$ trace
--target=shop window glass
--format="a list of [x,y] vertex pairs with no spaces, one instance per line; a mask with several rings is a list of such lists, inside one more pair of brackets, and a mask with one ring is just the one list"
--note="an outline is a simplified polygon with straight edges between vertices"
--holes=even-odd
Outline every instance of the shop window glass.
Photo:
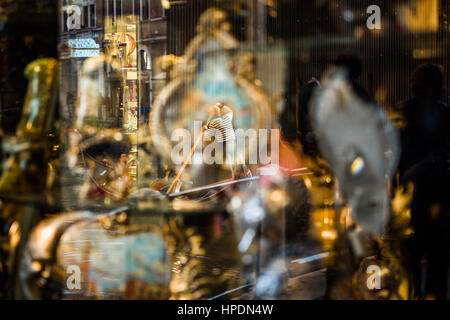
[[151,6],[151,19],[159,18],[163,16],[163,9],[160,0],[150,0]]
[[144,50],[142,50],[140,51],[141,63],[141,70],[149,70],[151,69],[151,65],[150,60],[148,53]]
[[95,5],[93,4],[89,6],[90,16],[90,27],[95,27],[96,25],[96,18]]
[[139,0],[134,0],[134,5],[133,10],[134,8],[134,14],[136,17],[140,17],[141,15],[141,1]]
[[89,10],[88,6],[84,6],[83,9],[83,15],[82,19],[83,23],[83,28],[89,27]]
[[62,21],[62,30],[63,32],[67,32],[68,30],[67,23],[68,15],[66,11],[64,11]]
[[142,20],[148,20],[149,18],[149,1],[147,0],[142,0],[141,3]]
[[107,11],[108,9],[108,15],[111,20],[112,25],[115,25],[115,0],[108,0],[108,6]]

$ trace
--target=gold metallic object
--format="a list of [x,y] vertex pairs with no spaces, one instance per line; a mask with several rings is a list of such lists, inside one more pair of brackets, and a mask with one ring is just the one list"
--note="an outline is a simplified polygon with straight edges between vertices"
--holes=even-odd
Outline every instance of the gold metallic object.
[[4,166],[4,170],[0,180],[0,192],[3,201],[1,207],[1,218],[11,223],[6,244],[1,244],[7,253],[6,263],[12,274],[8,274],[8,284],[11,289],[9,293],[9,298],[22,298],[18,276],[18,266],[22,257],[23,248],[28,236],[29,231],[39,220],[38,210],[34,205],[22,204],[31,199],[39,199],[44,200],[43,196],[47,181],[48,160],[50,153],[49,129],[53,119],[57,88],[57,81],[58,64],[55,59],[40,59],[31,63],[26,67],[25,74],[29,81],[22,114],[15,136],[3,138],[3,152],[9,155]]
[[12,193],[16,195],[27,193],[33,193],[38,194],[44,190],[46,182],[46,173],[47,165],[46,160],[48,155],[47,136],[53,117],[57,89],[56,78],[58,67],[58,62],[54,59],[39,59],[29,64],[25,71],[29,83],[22,115],[15,137],[6,137],[3,143],[3,148],[5,153],[10,154],[10,157],[6,160],[4,172],[0,179],[0,193]]
[[[396,188],[391,202],[392,206],[392,214],[385,233],[381,238],[377,239],[377,244],[379,251],[377,255],[363,259],[358,270],[353,277],[352,285],[355,298],[367,300],[401,300],[414,299],[416,294],[413,289],[412,282],[405,259],[408,253],[404,252],[404,245],[408,238],[412,233],[410,222],[410,207],[414,186],[411,184],[405,187],[400,187]],[[369,286],[370,281],[379,281],[379,288]],[[380,275],[366,271],[371,267],[380,271]],[[378,280],[374,277],[379,276]]]
[[[237,252],[231,249],[233,236],[229,231],[220,237],[211,237],[193,227],[186,225],[174,216],[164,225],[163,230],[165,236],[165,240],[172,269],[172,273],[169,287],[170,295],[170,299],[183,300],[203,299],[210,298],[217,294],[222,293],[237,286],[239,280],[238,275],[239,270],[234,263],[230,265],[230,261]],[[224,244],[229,249],[224,251]]]
[[114,113],[118,116],[117,110],[107,110],[118,106],[107,105],[106,92],[109,81],[120,80],[122,76],[119,62],[114,57],[100,56],[87,59],[83,64],[80,82],[80,94],[76,111],[76,118],[69,134],[69,149],[66,155],[70,169],[80,164],[86,168],[85,182],[80,190],[79,196],[81,200],[104,200],[106,204],[111,200],[123,200],[128,194],[132,184],[131,176],[135,173],[135,165],[134,156],[128,160],[128,155],[131,149],[131,138],[116,122],[112,124],[105,114]]

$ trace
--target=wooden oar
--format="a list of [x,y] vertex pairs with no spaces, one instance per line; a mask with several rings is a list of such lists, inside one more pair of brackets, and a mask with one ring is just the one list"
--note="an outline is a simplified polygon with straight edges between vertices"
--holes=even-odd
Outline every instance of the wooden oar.
[[202,130],[207,127],[213,115],[210,115],[206,123],[206,124],[202,129],[200,136],[199,136],[191,149],[182,166],[177,174],[177,175],[171,184],[167,192],[167,194],[169,194],[176,183],[179,179],[181,175],[188,163],[194,153],[195,149],[202,139],[205,131],[206,130]]

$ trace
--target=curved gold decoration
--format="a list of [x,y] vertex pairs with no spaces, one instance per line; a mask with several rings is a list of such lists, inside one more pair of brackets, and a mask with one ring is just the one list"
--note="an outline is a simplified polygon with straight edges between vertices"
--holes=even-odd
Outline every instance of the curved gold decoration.
[[[172,268],[169,288],[171,300],[183,300],[206,299],[237,286],[239,270],[236,265],[226,267],[223,262],[235,254],[233,247],[229,242],[232,233],[226,234],[217,239],[212,239],[193,227],[186,226],[175,217],[171,217],[163,227],[163,233],[168,254]],[[212,253],[217,250],[217,245],[224,250],[223,244],[227,244],[224,251]]]
[[28,87],[21,119],[18,125],[15,136],[4,138],[3,147],[4,151],[11,155],[6,161],[4,170],[0,180],[0,193],[6,193],[18,194],[25,193],[34,193],[38,194],[45,187],[46,175],[46,161],[48,154],[47,134],[53,117],[55,101],[56,102],[58,62],[54,59],[39,59],[30,63],[25,70],[25,74],[29,81]]
[[[227,16],[224,11],[214,8],[210,8],[200,16],[197,28],[197,34],[188,45],[182,58],[177,60],[172,66],[173,70],[170,73],[172,79],[162,90],[155,100],[150,118],[150,128],[151,138],[157,152],[166,159],[170,159],[171,151],[171,144],[169,139],[163,129],[164,112],[170,100],[179,91],[193,82],[199,69],[199,62],[196,55],[200,52],[202,46],[208,41],[215,41],[223,50],[234,50],[239,48],[239,41],[230,33],[231,26],[227,21]],[[234,81],[246,96],[250,97],[251,103],[252,120],[255,122],[255,129],[271,128],[274,118],[274,109],[267,94],[258,85],[252,64],[253,60],[252,53],[230,52],[229,63],[227,67],[231,74]]]

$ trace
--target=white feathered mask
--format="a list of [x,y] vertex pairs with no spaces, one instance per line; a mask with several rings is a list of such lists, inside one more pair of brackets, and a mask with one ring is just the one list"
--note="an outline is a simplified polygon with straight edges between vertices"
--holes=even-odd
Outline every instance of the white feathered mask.
[[323,86],[316,90],[311,106],[312,123],[317,135],[320,150],[325,159],[329,164],[338,181],[340,192],[344,194],[348,204],[352,210],[352,217],[363,229],[377,235],[381,234],[390,210],[390,205],[388,189],[388,182],[392,177],[396,169],[400,153],[398,133],[385,114],[377,105],[366,103],[353,92],[351,84],[347,81],[345,72],[336,70],[329,73],[322,82]]

